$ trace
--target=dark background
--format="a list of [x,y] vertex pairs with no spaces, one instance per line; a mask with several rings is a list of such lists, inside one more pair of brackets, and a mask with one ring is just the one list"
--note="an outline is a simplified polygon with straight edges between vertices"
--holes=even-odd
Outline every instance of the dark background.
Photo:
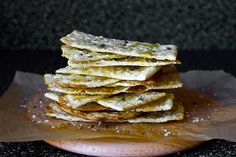
[[88,0],[39,0],[35,1],[25,0],[1,0],[0,15],[1,15],[0,32],[0,49],[24,49],[59,50],[59,38],[75,29],[78,29],[85,32],[97,35],[102,35],[108,37],[134,40],[152,42],[159,42],[163,44],[169,43],[178,45],[179,48],[185,50],[210,50],[214,49],[221,50],[236,50],[236,1],[234,0],[142,0]]
[[[179,50],[179,58],[183,63],[177,68],[182,72],[195,69],[204,70],[217,70],[221,69],[236,76],[236,68],[235,64],[236,52],[236,0],[133,0],[44,0],[39,0],[35,1],[25,0],[0,0],[0,95],[5,91],[13,79],[15,71],[18,70],[42,74],[46,73],[53,72],[57,69],[66,65],[66,60],[60,56],[60,45],[59,38],[75,29],[88,33],[114,38],[134,40],[150,42],[158,42],[162,44],[174,44],[178,46]],[[0,156],[50,156],[76,156],[75,154],[69,153],[50,146],[40,141],[36,142],[0,143]],[[198,147],[173,156],[219,156],[231,157],[236,156],[236,143],[222,140],[211,140]]]

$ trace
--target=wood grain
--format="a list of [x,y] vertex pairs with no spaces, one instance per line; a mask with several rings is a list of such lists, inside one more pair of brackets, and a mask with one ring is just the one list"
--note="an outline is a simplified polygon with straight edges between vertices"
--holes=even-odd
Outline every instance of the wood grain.
[[182,151],[191,148],[200,144],[202,142],[192,141],[173,141],[171,145],[166,145],[162,143],[147,142],[142,142],[133,140],[125,139],[89,139],[85,140],[45,140],[45,142],[58,148],[60,148],[71,152],[88,155],[97,156],[122,156],[120,157],[127,156],[158,156],[165,155]]

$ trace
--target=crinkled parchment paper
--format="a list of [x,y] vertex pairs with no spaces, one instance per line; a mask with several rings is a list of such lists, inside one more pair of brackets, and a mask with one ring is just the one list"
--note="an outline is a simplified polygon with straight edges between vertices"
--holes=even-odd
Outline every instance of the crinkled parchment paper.
[[43,95],[46,89],[41,75],[20,72],[16,72],[14,80],[10,87],[0,99],[0,141],[28,141],[50,139],[75,139],[98,138],[120,138],[133,139],[142,141],[143,139],[157,142],[159,141],[170,142],[174,140],[179,141],[203,141],[216,138],[236,141],[236,80],[233,76],[222,71],[191,71],[181,74],[185,88],[175,90],[176,98],[183,102],[185,109],[185,118],[183,121],[164,123],[166,124],[134,124],[120,123],[116,124],[106,123],[70,123],[54,119],[44,116],[43,111],[45,107],[49,102],[45,99]]

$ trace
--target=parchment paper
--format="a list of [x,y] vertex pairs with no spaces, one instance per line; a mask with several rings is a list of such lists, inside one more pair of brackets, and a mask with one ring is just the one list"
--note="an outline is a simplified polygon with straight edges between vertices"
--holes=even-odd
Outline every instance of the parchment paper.
[[52,119],[44,116],[43,111],[45,107],[49,102],[45,99],[43,95],[46,90],[42,75],[20,72],[16,72],[14,80],[10,87],[0,99],[0,141],[8,142],[9,141],[28,141],[50,139],[75,139],[98,138],[122,138],[140,140],[149,140],[155,142],[161,142],[171,143],[171,141],[203,141],[215,138],[236,141],[236,80],[233,76],[222,71],[190,71],[180,75],[185,88],[175,91],[177,99],[182,100],[185,107],[185,119],[182,121],[159,124],[134,124],[120,123],[116,124],[98,123],[69,123],[59,120]]

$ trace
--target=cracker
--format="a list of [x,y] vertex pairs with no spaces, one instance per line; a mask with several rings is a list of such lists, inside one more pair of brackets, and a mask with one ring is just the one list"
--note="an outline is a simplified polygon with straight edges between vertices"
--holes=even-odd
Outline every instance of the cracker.
[[87,34],[76,30],[71,33],[60,39],[63,43],[72,47],[94,51],[103,53],[103,52],[128,56],[140,57],[149,58],[155,58],[159,60],[176,60],[177,53],[177,49],[176,46],[172,45],[161,45],[157,43],[156,44],[152,44],[143,42],[131,41],[125,40],[111,39],[100,36],[96,36],[89,34]]

